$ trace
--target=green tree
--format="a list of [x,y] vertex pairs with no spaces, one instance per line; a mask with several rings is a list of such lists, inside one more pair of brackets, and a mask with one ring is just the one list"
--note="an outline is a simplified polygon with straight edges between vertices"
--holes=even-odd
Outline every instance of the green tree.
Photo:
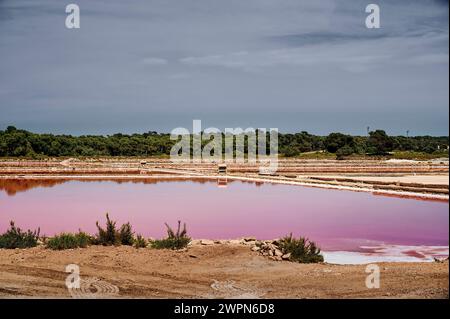
[[348,145],[344,145],[344,146],[338,149],[336,153],[337,159],[340,160],[344,159],[347,156],[349,156],[353,154],[354,153],[354,149]]
[[369,132],[368,145],[369,154],[370,153],[379,155],[383,155],[393,150],[394,142],[392,138],[388,136],[384,130],[375,130],[377,131],[373,131]]
[[354,139],[352,136],[343,134],[341,133],[330,133],[326,138],[324,142],[325,147],[328,152],[332,153],[336,153],[339,149],[345,147],[343,146],[348,146],[349,148],[353,148],[354,146]]

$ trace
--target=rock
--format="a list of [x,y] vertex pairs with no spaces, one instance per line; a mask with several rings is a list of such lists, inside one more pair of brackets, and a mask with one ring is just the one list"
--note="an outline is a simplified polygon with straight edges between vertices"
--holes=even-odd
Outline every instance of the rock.
[[283,254],[280,250],[276,249],[275,249],[274,253],[276,257],[277,256],[279,257],[283,256]]
[[274,259],[277,261],[282,261],[282,258],[279,256],[274,256]]
[[291,253],[287,253],[287,254],[282,255],[282,259],[285,260],[289,260],[291,256]]
[[214,245],[214,241],[213,240],[203,239],[200,241],[201,245]]
[[241,240],[229,240],[229,242],[228,240],[229,244],[236,245],[240,245],[241,244]]
[[274,256],[274,254],[273,250],[269,250],[268,252],[269,256]]
[[188,245],[191,246],[197,245],[201,244],[201,240],[191,240]]
[[260,247],[256,246],[254,246],[250,249],[253,251],[260,251]]
[[245,244],[246,245],[252,246],[256,245],[256,241],[246,241]]
[[246,237],[242,238],[245,242],[256,241],[256,238],[254,237]]
[[447,258],[443,257],[433,257],[434,261],[434,262],[441,263],[445,263],[443,262],[448,261],[448,256]]

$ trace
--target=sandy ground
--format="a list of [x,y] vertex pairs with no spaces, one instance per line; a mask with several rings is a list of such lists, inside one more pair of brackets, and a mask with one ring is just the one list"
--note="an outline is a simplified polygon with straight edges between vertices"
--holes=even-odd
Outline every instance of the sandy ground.
[[[448,262],[440,263],[378,263],[381,270],[381,287],[377,289],[368,289],[365,284],[367,274],[363,265],[299,264],[285,261],[279,262],[270,260],[242,246],[217,244],[210,246],[194,246],[185,251],[177,251],[145,249],[137,249],[130,247],[107,247],[95,246],[83,249],[60,251],[53,251],[40,247],[22,250],[8,250],[0,249],[0,298],[31,297],[55,297],[68,298],[74,297],[167,298],[448,298],[449,273]],[[65,285],[67,274],[64,267],[69,264],[77,264],[80,268],[81,288],[69,292]]]

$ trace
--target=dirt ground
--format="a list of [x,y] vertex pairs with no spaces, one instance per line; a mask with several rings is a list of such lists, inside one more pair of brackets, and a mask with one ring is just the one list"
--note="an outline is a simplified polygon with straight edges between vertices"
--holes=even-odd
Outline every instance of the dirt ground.
[[[209,246],[192,246],[186,251],[177,251],[146,249],[137,249],[125,246],[115,247],[92,246],[88,248],[62,251],[52,251],[41,247],[11,250],[0,249],[0,298],[46,297],[69,298],[73,297],[92,298],[277,298],[448,298],[449,278],[448,262],[438,263],[378,263],[381,273],[379,289],[368,289],[365,284],[367,274],[365,265],[301,264],[284,261],[280,262],[270,260],[240,245],[217,244]],[[64,284],[68,275],[65,270],[69,264],[79,265],[81,280],[80,288],[69,291]]]
[[328,177],[337,178],[350,177],[354,179],[367,182],[374,181],[386,182],[397,183],[397,182],[404,183],[414,183],[428,185],[426,184],[439,185],[443,185],[448,187],[449,183],[449,174],[443,175],[410,175],[404,174],[406,175],[394,176],[365,176],[331,175],[325,175]]

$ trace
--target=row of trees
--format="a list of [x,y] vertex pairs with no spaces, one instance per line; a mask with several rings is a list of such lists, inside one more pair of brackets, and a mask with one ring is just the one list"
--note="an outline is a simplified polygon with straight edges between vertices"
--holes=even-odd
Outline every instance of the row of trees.
[[[170,135],[151,131],[147,133],[130,135],[122,134],[116,134],[108,136],[95,135],[77,136],[67,135],[37,134],[10,126],[4,131],[0,131],[0,157],[17,157],[24,156],[28,157],[49,156],[53,157],[64,156],[146,156],[169,155],[172,147],[176,142],[170,139]],[[385,154],[394,150],[432,153],[438,150],[446,150],[449,143],[448,136],[439,137],[423,136],[406,137],[402,136],[389,136],[382,130],[369,132],[369,136],[353,136],[340,133],[332,133],[327,136],[312,135],[304,131],[296,134],[285,134],[279,133],[279,154],[286,156],[296,156],[304,152],[325,151],[336,154],[338,158],[354,154]]]
[[412,137],[398,136],[388,136],[384,130],[377,130],[369,132],[369,136],[355,136],[339,133],[332,133],[327,136],[317,136],[304,132],[293,134],[279,134],[279,147],[280,153],[286,156],[296,156],[302,153],[318,151],[325,151],[336,154],[338,158],[348,156],[354,154],[361,154],[384,155],[394,150],[401,151],[410,151],[427,153],[431,154],[440,151],[446,151],[449,144],[449,136],[443,136],[438,137],[432,136],[416,136]]

